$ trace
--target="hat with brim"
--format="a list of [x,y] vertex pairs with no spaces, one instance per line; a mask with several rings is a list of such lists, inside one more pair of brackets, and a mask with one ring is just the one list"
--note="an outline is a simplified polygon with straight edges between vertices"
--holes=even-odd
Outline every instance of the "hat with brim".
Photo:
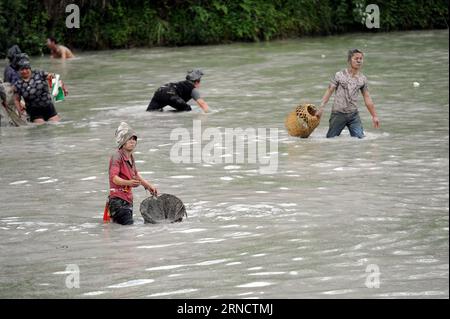
[[27,69],[31,69],[31,65],[28,59],[22,58],[24,59],[19,60],[16,65],[17,65],[17,70]]
[[135,131],[125,122],[121,122],[115,133],[116,141],[118,149],[122,148],[125,143],[133,137],[135,137],[137,141],[137,135]]
[[19,62],[23,60],[27,60],[28,61],[30,60],[28,55],[25,53],[18,53],[12,57],[10,65],[16,70],[19,70]]

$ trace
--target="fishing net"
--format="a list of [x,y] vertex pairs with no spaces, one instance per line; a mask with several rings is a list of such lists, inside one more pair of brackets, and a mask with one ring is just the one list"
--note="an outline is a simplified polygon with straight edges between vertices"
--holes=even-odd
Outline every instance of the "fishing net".
[[301,104],[296,107],[296,109],[288,114],[285,121],[285,125],[288,131],[289,135],[303,138],[307,138],[320,123],[320,119],[315,116],[317,112],[316,107],[312,104]]
[[147,198],[142,201],[140,205],[140,211],[145,223],[166,223],[181,222],[184,216],[187,215],[185,207],[183,203],[180,199],[173,195],[169,194],[162,194],[158,197],[152,196]]

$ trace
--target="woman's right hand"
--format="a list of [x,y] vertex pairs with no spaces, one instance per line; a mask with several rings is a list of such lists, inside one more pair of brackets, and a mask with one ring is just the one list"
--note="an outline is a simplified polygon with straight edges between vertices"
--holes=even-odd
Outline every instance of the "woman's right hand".
[[63,81],[61,81],[63,93],[64,93],[64,96],[67,96],[69,93]]
[[321,118],[324,111],[324,108],[321,106],[318,111],[317,111],[315,115],[316,115],[316,117],[320,119]]
[[128,187],[129,186],[134,187],[137,187],[141,185],[141,181],[139,180],[133,179],[128,181],[129,183]]

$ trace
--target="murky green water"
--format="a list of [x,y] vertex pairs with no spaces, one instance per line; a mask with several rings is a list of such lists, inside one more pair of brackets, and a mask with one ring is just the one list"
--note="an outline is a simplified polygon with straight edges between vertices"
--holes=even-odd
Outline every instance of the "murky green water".
[[[0,217],[0,297],[5,298],[410,298],[448,298],[449,198],[449,160],[448,30],[381,34],[362,34],[261,43],[197,47],[143,49],[78,53],[79,58],[63,63],[43,57],[32,59],[32,66],[61,74],[71,92],[65,101],[55,105],[63,120],[59,125],[21,128],[0,128],[0,181],[2,185]],[[360,110],[367,137],[361,141],[350,138],[345,131],[341,137],[327,141],[325,137],[331,102],[320,125],[309,138],[300,140],[288,136],[284,128],[284,118],[299,101],[319,103],[331,75],[345,67],[346,50],[357,46],[366,51],[364,71],[383,126],[378,131],[372,128],[369,114],[360,101]],[[108,161],[114,147],[114,132],[120,121],[126,121],[140,134],[136,155],[138,170],[163,192],[177,195],[188,207],[188,219],[179,224],[144,225],[138,209],[139,204],[147,195],[142,188],[135,190],[135,225],[130,228],[101,222],[106,197]],[[225,163],[226,153],[222,163],[172,163],[169,153],[176,142],[169,137],[176,127],[192,132],[195,119],[204,129],[217,128],[224,134],[226,128],[278,128],[277,170],[269,174],[259,174],[260,163]],[[201,91],[213,112],[205,115],[197,109],[189,113],[149,113],[145,110],[154,90],[164,82],[182,80],[186,70],[199,66],[205,71]],[[66,281],[72,273],[69,265],[75,265],[80,269],[79,288],[67,289]],[[373,282],[373,269],[379,270],[379,288],[368,288]]]

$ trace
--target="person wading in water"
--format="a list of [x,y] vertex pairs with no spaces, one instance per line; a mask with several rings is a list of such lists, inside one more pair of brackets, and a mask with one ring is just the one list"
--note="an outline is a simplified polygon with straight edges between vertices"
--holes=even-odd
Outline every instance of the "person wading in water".
[[206,113],[209,109],[208,104],[201,97],[199,90],[201,78],[204,74],[201,70],[195,69],[197,70],[192,70],[187,73],[186,80],[178,82],[165,84],[156,90],[147,108],[147,111],[162,111],[163,108],[168,105],[174,108],[178,111],[190,111],[192,110],[191,106],[187,103],[190,99],[194,99],[200,108]]
[[348,68],[336,73],[322,99],[319,111],[316,115],[320,118],[323,114],[324,108],[332,94],[336,91],[335,97],[329,122],[329,129],[326,136],[328,138],[339,136],[344,128],[347,126],[351,136],[361,138],[365,137],[357,106],[357,100],[359,91],[362,93],[366,107],[371,115],[374,128],[380,128],[380,122],[377,115],[374,104],[369,94],[367,78],[360,72],[363,64],[363,52],[357,49],[353,49],[348,51]]
[[[15,82],[15,103],[20,116],[25,110],[19,100],[23,98],[25,102],[26,111],[30,117],[30,121],[38,125],[43,124],[46,122],[59,122],[60,118],[56,111],[52,98],[48,84],[48,81],[55,77],[54,74],[39,70],[32,70],[30,63],[27,59],[23,59],[17,63],[21,79]],[[63,82],[62,87],[65,96],[68,93]]]
[[133,199],[132,188],[142,185],[146,189],[156,196],[159,192],[152,184],[141,177],[136,168],[133,153],[137,143],[137,135],[126,122],[121,122],[115,134],[118,150],[111,156],[109,167],[109,177],[110,193],[106,208],[109,209],[109,214],[105,209],[104,217],[104,221],[108,221],[110,216],[115,223],[125,225],[129,225],[133,224]]
[[60,59],[69,59],[74,57],[74,55],[71,51],[70,49],[63,45],[59,44],[58,43],[56,39],[50,36],[47,40],[47,46],[51,51],[51,58]]

